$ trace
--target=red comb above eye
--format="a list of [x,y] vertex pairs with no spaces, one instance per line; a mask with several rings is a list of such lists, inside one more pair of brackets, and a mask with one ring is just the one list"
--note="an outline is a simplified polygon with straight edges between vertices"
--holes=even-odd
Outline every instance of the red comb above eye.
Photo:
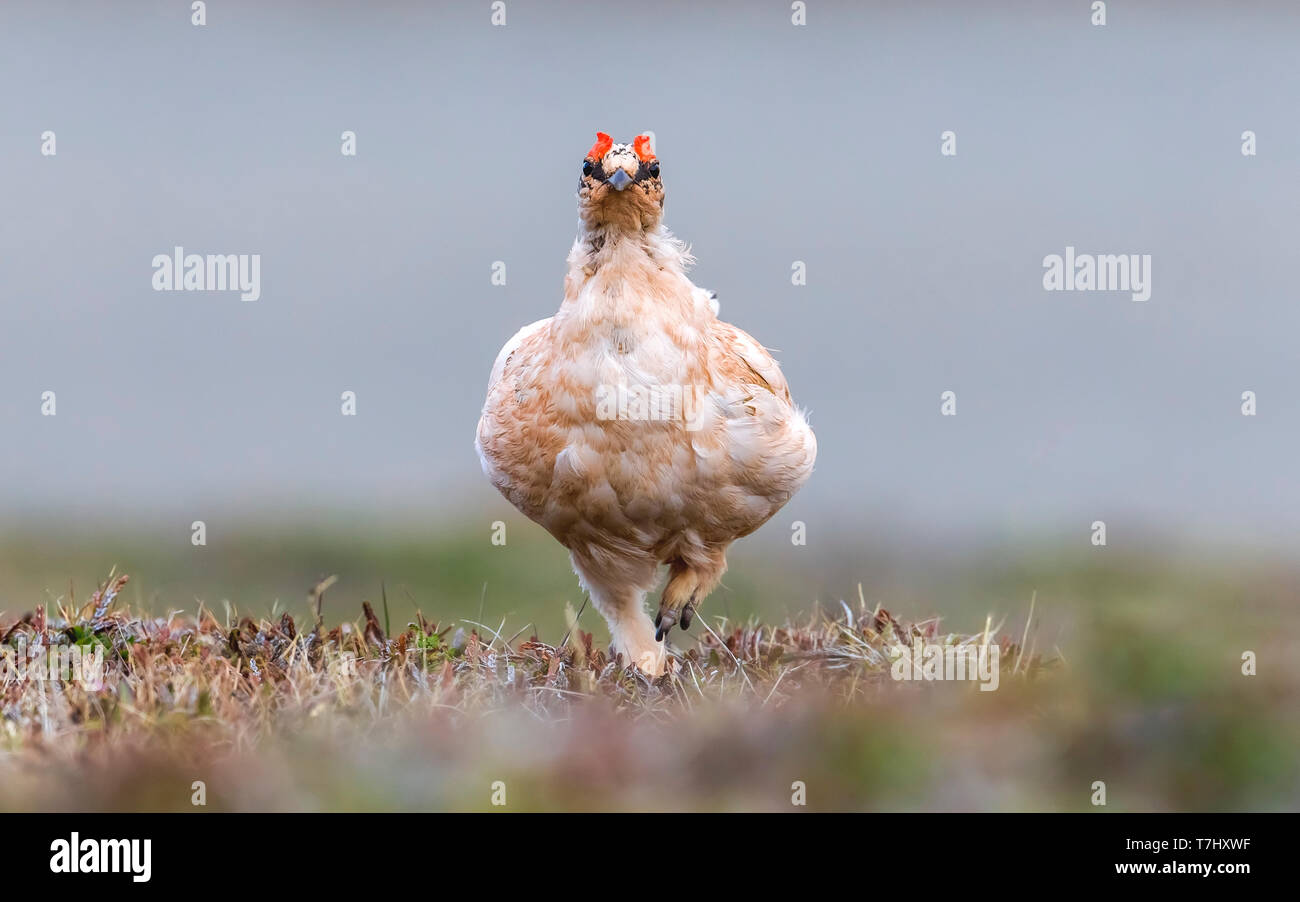
[[587,155],[588,159],[598,160],[602,159],[612,146],[613,142],[611,136],[602,132],[598,132],[596,141]]
[[633,142],[634,149],[639,159],[644,163],[648,163],[656,159],[651,143],[651,139],[649,135],[640,135],[635,138]]

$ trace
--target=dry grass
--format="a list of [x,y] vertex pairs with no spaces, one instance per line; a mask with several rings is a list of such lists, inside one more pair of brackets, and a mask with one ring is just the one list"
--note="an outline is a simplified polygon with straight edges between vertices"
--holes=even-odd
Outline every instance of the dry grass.
[[[356,621],[327,626],[319,617],[328,580],[315,587],[303,625],[288,613],[257,621],[231,610],[159,617],[114,607],[126,576],[110,576],[83,605],[36,610],[0,628],[7,649],[98,644],[106,653],[103,686],[9,678],[0,692],[0,809],[187,810],[195,779],[212,786],[212,806],[238,810],[367,809],[473,810],[488,807],[487,786],[508,775],[516,808],[752,808],[788,804],[790,779],[761,776],[768,769],[794,768],[848,784],[839,794],[860,792],[858,769],[894,766],[895,746],[857,735],[865,720],[837,739],[844,712],[870,712],[873,729],[891,718],[886,697],[901,695],[889,674],[888,648],[896,643],[999,644],[1002,678],[1026,683],[1049,664],[989,629],[972,635],[940,634],[937,620],[905,625],[885,610],[863,604],[778,627],[698,620],[695,639],[678,633],[677,670],[653,681],[610,657],[576,624],[558,645],[474,623],[438,624],[417,613],[415,621],[391,632],[368,601]],[[834,759],[865,740],[843,774],[834,760],[804,761],[811,750]]]
[[[539,717],[563,717],[576,705],[596,697],[631,717],[672,717],[698,704],[734,700],[775,708],[812,689],[846,706],[861,700],[889,681],[890,646],[911,644],[914,638],[947,645],[998,643],[1004,677],[1031,678],[1047,665],[1037,653],[1026,656],[1013,638],[987,631],[971,635],[941,634],[936,619],[908,625],[877,606],[813,614],[805,623],[778,626],[700,622],[694,642],[678,632],[677,670],[653,681],[609,655],[579,627],[559,646],[497,626],[432,623],[423,616],[390,633],[367,601],[358,620],[329,627],[319,621],[304,630],[289,613],[258,621],[228,609],[221,618],[203,607],[197,617],[152,617],[112,606],[128,576],[110,576],[80,608],[59,604],[56,616],[42,607],[14,622],[0,625],[0,644],[10,649],[102,645],[107,659],[102,687],[8,677],[0,696],[0,713],[9,749],[86,748],[185,726],[206,731],[209,740],[243,746],[326,710],[347,713],[371,723],[415,712],[447,711],[476,716],[498,709],[520,709]],[[318,612],[328,581],[314,589],[312,603]]]
[[[1093,586],[1092,620],[1064,637],[1069,664],[1050,640],[1036,640],[1042,598],[1028,620],[1003,630],[987,620],[968,633],[947,633],[936,620],[909,622],[863,600],[816,611],[780,625],[698,618],[691,635],[675,632],[677,671],[653,682],[620,665],[571,617],[570,635],[541,638],[499,623],[435,622],[418,611],[409,623],[389,625],[383,593],[352,622],[321,622],[327,579],[299,612],[251,618],[229,608],[159,617],[120,604],[125,576],[112,576],[81,604],[64,598],[16,619],[0,615],[0,652],[39,644],[103,648],[107,664],[102,687],[9,678],[0,687],[0,809],[191,810],[193,783],[203,781],[210,810],[493,810],[493,785],[508,785],[510,810],[791,810],[791,785],[806,784],[808,808],[827,810],[1088,810],[1094,780],[1107,780],[1114,810],[1285,808],[1300,796],[1300,727],[1280,714],[1297,698],[1295,669],[1273,664],[1254,679],[1240,676],[1240,648],[1255,647],[1264,661],[1286,663],[1286,631],[1275,629],[1261,640],[1255,620],[1185,621],[1148,589],[1141,604]],[[970,683],[899,682],[890,677],[890,649],[919,637],[929,644],[996,645],[1000,663],[999,691],[980,692]]]

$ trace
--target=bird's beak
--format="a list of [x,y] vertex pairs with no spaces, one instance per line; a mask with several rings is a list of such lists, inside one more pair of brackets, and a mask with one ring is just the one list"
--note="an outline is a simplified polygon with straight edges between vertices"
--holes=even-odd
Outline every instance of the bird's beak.
[[633,177],[628,174],[625,169],[619,168],[610,176],[607,181],[616,191],[622,191],[633,181]]

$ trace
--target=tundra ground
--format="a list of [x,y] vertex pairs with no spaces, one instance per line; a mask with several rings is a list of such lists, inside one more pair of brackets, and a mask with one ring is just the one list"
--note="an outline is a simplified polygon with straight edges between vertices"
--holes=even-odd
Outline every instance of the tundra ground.
[[[231,608],[156,616],[118,604],[127,577],[113,574],[87,597],[0,618],[0,647],[11,650],[73,645],[105,656],[102,686],[9,677],[0,694],[0,807],[10,810],[195,810],[319,810],[1089,810],[1101,781],[1110,810],[1294,808],[1300,799],[1300,724],[1279,714],[1297,705],[1296,663],[1278,656],[1293,639],[1262,636],[1259,674],[1242,675],[1239,651],[1215,635],[1234,631],[1207,618],[1193,630],[1163,628],[1140,613],[1064,642],[1043,635],[1028,603],[1016,622],[980,621],[957,633],[935,619],[910,620],[860,598],[772,624],[707,616],[690,636],[674,632],[678,670],[654,682],[612,660],[570,609],[571,627],[549,641],[506,623],[439,622],[422,610],[407,622],[388,623],[386,591],[373,602],[357,599],[355,621],[325,623],[322,582],[303,610],[248,617]],[[980,691],[978,682],[897,680],[890,658],[917,643],[998,650],[997,691]]]

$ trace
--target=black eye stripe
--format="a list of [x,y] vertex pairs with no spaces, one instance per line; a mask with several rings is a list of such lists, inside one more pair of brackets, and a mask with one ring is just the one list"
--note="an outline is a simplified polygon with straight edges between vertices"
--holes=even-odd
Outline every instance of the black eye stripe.
[[[597,182],[607,182],[608,178],[600,161],[594,161],[584,158],[581,179],[590,178]],[[642,181],[656,179],[660,176],[658,160],[652,160],[649,164],[638,161],[638,169],[634,181]]]

